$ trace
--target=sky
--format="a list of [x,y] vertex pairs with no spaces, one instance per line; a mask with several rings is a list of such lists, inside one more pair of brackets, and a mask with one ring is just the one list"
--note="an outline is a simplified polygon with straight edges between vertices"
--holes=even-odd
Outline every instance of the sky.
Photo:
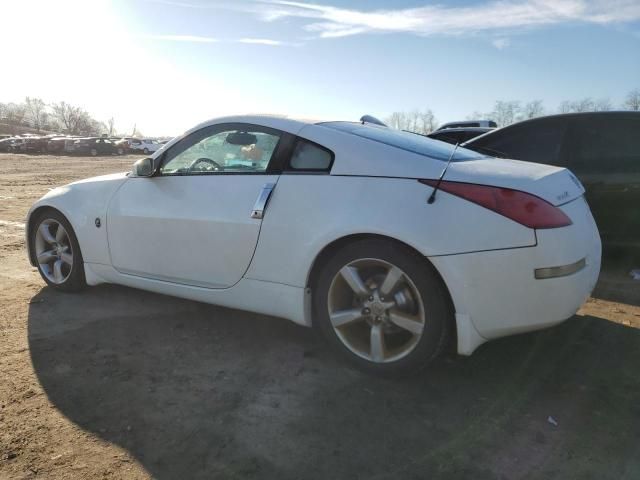
[[496,100],[543,100],[548,111],[555,111],[562,100],[609,98],[614,105],[620,105],[629,91],[640,86],[640,0],[398,0],[328,0],[298,1],[272,0],[3,0],[0,40],[5,55],[0,68],[0,102],[19,101],[30,95],[51,102],[63,100],[83,107],[102,122],[114,117],[117,131],[131,131],[134,125],[146,135],[175,135],[206,119],[232,114],[265,113],[333,120],[356,120],[365,113],[384,118],[392,112],[430,108],[441,122],[464,119],[474,111],[489,112]]

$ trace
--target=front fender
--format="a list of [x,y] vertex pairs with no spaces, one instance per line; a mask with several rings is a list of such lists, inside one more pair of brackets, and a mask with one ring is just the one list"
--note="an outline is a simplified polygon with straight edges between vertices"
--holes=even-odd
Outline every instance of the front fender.
[[[109,202],[117,190],[128,180],[125,172],[86,179],[53,189],[33,204],[27,215],[26,228],[27,246],[30,262],[34,265],[34,261],[28,240],[31,234],[32,222],[35,213],[45,208],[52,208],[61,212],[67,219],[72,227],[80,245],[84,261],[90,263],[111,264],[110,259],[107,238],[106,214]],[[98,228],[96,219],[101,220]]]

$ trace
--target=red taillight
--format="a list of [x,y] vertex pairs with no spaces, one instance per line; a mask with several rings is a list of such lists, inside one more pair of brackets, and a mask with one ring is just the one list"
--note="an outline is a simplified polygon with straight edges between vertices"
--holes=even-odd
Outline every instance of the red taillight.
[[[567,226],[573,223],[563,211],[544,200],[531,194],[516,190],[498,187],[457,182],[441,181],[439,189],[477,204],[493,211],[530,228],[541,229],[547,229]],[[437,180],[420,179],[419,182],[433,187],[437,185]]]

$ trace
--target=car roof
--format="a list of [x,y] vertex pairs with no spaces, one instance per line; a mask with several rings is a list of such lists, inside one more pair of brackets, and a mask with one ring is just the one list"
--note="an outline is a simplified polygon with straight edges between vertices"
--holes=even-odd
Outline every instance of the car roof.
[[237,115],[214,118],[201,123],[187,132],[188,133],[210,125],[221,123],[246,123],[258,125],[288,132],[289,133],[296,134],[303,128],[308,125],[313,125],[323,122],[323,120],[317,119],[292,118],[280,115],[262,114],[252,114],[248,115]]
[[563,113],[537,117],[518,122],[496,129],[492,129],[481,135],[473,138],[464,143],[463,145],[471,145],[475,142],[495,134],[498,132],[515,127],[556,119],[582,117],[595,117],[618,116],[640,116],[640,111],[617,110],[617,111],[585,112],[577,112]]

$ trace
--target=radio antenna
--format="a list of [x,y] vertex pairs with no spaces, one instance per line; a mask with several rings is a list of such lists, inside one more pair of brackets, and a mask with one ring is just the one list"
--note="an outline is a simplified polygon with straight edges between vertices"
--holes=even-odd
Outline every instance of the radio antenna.
[[428,204],[432,204],[435,202],[436,194],[446,173],[449,166],[460,143],[458,141],[455,145],[445,166],[435,185],[433,190],[427,201]]

